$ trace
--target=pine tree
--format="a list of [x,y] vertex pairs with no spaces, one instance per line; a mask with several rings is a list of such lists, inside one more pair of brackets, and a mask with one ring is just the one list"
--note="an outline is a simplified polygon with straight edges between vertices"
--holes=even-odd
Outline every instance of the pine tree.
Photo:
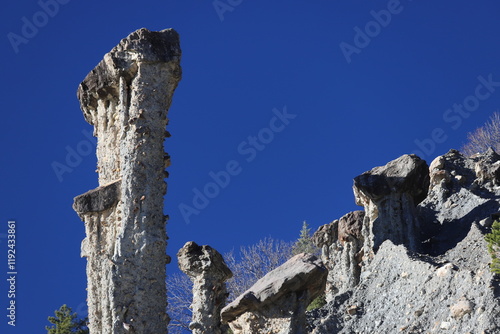
[[311,302],[307,308],[307,311],[309,311],[321,308],[322,307],[327,304],[326,300],[326,296],[325,293],[322,293]]
[[492,226],[492,231],[484,237],[488,243],[488,250],[492,258],[492,262],[490,265],[492,272],[496,274],[500,274],[500,261],[499,257],[500,253],[500,221],[495,221]]
[[72,312],[71,308],[64,305],[60,309],[55,311],[55,317],[49,316],[48,321],[54,326],[46,326],[47,334],[88,334],[89,331],[86,325],[87,323],[87,319],[77,319],[77,314]]
[[300,236],[298,240],[294,244],[292,250],[293,255],[296,255],[300,253],[308,253],[316,255],[319,255],[319,248],[315,246],[313,242],[312,237],[309,226],[306,221],[304,221],[300,232]]

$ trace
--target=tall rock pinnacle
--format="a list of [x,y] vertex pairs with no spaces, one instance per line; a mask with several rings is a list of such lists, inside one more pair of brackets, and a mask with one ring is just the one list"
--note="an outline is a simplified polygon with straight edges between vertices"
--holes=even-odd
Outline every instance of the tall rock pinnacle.
[[82,243],[82,256],[87,258],[89,325],[90,333],[98,334],[113,333],[166,333],[168,322],[165,279],[166,275],[165,265],[171,260],[166,254],[166,217],[163,212],[163,197],[166,192],[165,169],[171,160],[162,147],[166,136],[167,112],[175,89],[181,77],[179,35],[172,29],[154,32],[143,28],[132,33],[105,55],[103,60],[91,71],[80,85],[77,93],[85,119],[94,127],[94,134],[98,139],[97,147],[99,187],[75,198],[73,207],[85,223],[86,237]]

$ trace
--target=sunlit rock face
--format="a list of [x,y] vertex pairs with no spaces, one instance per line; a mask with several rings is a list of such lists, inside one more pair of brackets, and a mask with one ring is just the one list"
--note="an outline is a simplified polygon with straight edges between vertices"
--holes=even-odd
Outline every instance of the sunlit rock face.
[[86,237],[82,243],[82,256],[87,258],[89,328],[91,333],[165,333],[168,323],[165,280],[166,276],[165,266],[169,261],[166,251],[166,217],[163,212],[163,197],[166,192],[165,167],[169,165],[170,160],[163,147],[168,120],[167,113],[175,89],[181,77],[179,35],[172,29],[155,32],[140,28],[121,41],[87,76],[78,88],[78,96],[85,119],[94,127],[94,134],[97,138],[97,169],[100,187],[75,198],[74,208],[85,223]]
[[221,254],[211,247],[207,245],[200,246],[193,242],[188,242],[179,251],[177,255],[179,267],[183,272],[189,276],[193,283],[193,300],[191,305],[192,313],[192,320],[189,327],[193,334],[206,334],[204,333],[219,334],[226,333],[227,324],[225,327],[221,322],[221,311],[225,304],[228,295],[225,282],[232,277],[232,272],[227,266]]
[[323,262],[328,270],[328,274],[326,286],[326,298],[328,302],[334,295],[343,293],[354,287],[358,284],[361,271],[362,250],[363,244],[362,230],[364,218],[364,211],[355,211],[345,215],[329,224],[323,225],[314,233],[313,238],[314,243],[321,249],[321,258]]
[[[500,216],[500,156],[492,150],[469,158],[454,149],[438,157],[429,166],[415,155],[406,155],[356,177],[354,181],[355,201],[365,209],[361,236],[355,237],[357,229],[350,233],[348,239],[359,241],[357,257],[352,252],[349,258],[357,261],[359,276],[354,275],[352,267],[344,265],[346,248],[341,246],[340,220],[321,227],[315,234],[315,242],[322,247],[322,259],[329,270],[328,282],[327,296],[328,304],[321,309],[308,313],[308,332],[315,333],[389,333],[397,332],[420,333],[438,333],[446,331],[456,333],[495,333],[500,331],[499,282],[488,267],[491,260],[484,237],[490,230],[492,222]],[[352,285],[345,284],[344,277],[353,277]]]
[[234,334],[259,334],[270,333],[293,334],[306,333],[306,309],[310,302],[324,291],[327,271],[320,260],[314,255],[302,253],[293,257],[282,265],[261,278],[249,289],[224,308],[221,314],[223,322],[228,323]]

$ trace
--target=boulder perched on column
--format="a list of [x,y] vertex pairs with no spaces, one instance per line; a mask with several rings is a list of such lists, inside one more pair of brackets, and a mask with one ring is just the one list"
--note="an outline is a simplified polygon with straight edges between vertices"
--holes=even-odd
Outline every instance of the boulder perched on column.
[[99,187],[75,198],[73,207],[85,223],[86,237],[82,243],[82,256],[87,258],[89,329],[93,334],[122,333],[166,333],[168,323],[165,278],[169,258],[166,254],[166,217],[163,212],[163,197],[166,192],[165,169],[170,162],[169,156],[164,152],[163,143],[166,136],[167,112],[175,89],[181,77],[179,35],[172,29],[155,32],[140,28],[121,41],[87,76],[78,88],[78,96],[85,119],[94,127],[94,135],[98,138],[97,147]]
[[193,242],[188,242],[181,248],[177,254],[179,268],[190,277],[193,283],[192,320],[189,326],[193,334],[218,334],[225,333],[224,327],[221,323],[220,313],[225,304],[228,295],[225,282],[232,277],[232,272],[227,266],[221,254],[214,249],[207,245],[200,246]]
[[417,250],[420,244],[419,235],[419,223],[416,212],[416,205],[426,197],[429,185],[429,168],[425,161],[413,154],[402,156],[381,167],[376,167],[355,178],[353,188],[357,204],[365,207],[365,216],[363,225],[364,253],[369,259],[375,250],[376,251],[383,241],[388,239],[397,244],[404,244],[411,250]]

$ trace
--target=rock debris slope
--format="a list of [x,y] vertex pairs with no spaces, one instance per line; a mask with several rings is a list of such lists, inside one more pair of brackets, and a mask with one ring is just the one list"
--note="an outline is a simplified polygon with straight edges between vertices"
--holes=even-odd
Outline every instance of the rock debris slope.
[[328,304],[322,308],[308,313],[309,333],[500,333],[499,283],[489,268],[490,258],[484,238],[500,209],[500,155],[491,150],[483,154],[467,158],[454,149],[435,159],[428,168],[424,161],[413,155],[405,155],[382,167],[378,167],[355,178],[353,188],[357,204],[364,206],[364,212],[351,213],[332,223],[321,227],[314,235],[314,240],[322,249],[322,259],[329,270],[327,289]]

